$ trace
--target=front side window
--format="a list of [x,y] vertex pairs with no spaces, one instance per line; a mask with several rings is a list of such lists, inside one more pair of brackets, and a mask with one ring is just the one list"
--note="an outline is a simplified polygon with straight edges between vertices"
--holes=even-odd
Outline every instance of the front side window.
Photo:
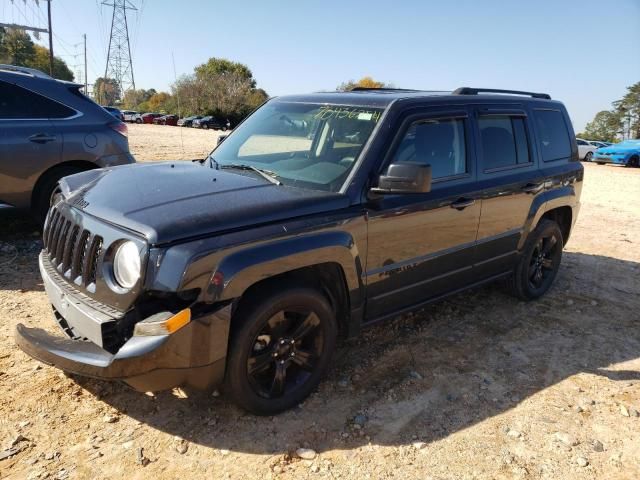
[[292,103],[281,101],[271,101],[259,109],[246,120],[226,139],[216,149],[212,155],[219,168],[231,167],[235,165],[246,165],[267,171],[284,184],[327,191],[337,191],[341,188],[382,114],[382,109],[377,108],[337,105]]
[[559,110],[535,110],[534,112],[536,123],[543,159],[546,162],[566,158],[571,156],[571,146],[569,134],[563,115]]
[[417,163],[432,166],[432,179],[451,177],[467,173],[464,121],[463,119],[430,119],[416,122],[411,125],[404,136],[397,150],[393,162],[400,162]]
[[500,115],[480,117],[478,121],[481,138],[483,164],[484,170],[512,167],[521,164],[526,164],[530,162],[528,141],[523,117],[516,117]]
[[57,102],[37,94],[31,91],[10,83],[0,81],[0,119],[49,119],[66,118],[74,115],[75,111]]

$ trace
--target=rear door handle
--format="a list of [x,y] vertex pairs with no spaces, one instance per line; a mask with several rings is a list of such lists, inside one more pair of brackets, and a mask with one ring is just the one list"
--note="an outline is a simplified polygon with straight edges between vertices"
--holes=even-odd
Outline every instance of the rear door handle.
[[526,193],[528,193],[535,194],[541,191],[544,187],[544,183],[540,183],[536,184],[532,183],[529,183],[524,186],[523,186],[521,190]]
[[38,133],[40,134],[35,134],[29,137],[28,138],[30,142],[43,144],[46,143],[56,141],[56,137],[42,133]]
[[458,210],[462,210],[466,208],[475,204],[475,199],[464,198],[460,198],[454,202],[450,204],[450,207]]

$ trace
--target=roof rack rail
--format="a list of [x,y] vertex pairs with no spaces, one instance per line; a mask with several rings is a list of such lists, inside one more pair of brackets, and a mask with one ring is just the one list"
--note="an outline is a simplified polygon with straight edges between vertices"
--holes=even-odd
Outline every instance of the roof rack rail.
[[482,88],[460,87],[452,92],[453,95],[477,95],[481,93],[488,93],[509,94],[529,96],[533,98],[547,99],[551,99],[551,95],[544,93],[538,93],[522,91],[512,90],[495,89],[487,88]]
[[418,92],[421,90],[409,89],[398,88],[378,87],[355,87],[348,91],[372,91],[395,92]]
[[53,79],[48,75],[39,70],[30,68],[13,65],[5,64],[0,64],[0,71],[6,71],[34,77],[48,79]]

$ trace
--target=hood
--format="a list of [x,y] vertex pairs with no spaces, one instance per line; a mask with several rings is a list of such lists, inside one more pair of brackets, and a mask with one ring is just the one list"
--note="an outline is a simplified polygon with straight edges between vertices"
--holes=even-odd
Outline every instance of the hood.
[[135,164],[105,169],[92,170],[64,178],[60,183],[64,196],[75,208],[113,224],[143,235],[150,244],[163,244],[237,228],[283,220],[347,207],[349,203],[348,197],[342,194],[309,190],[273,184],[252,174],[242,174],[227,170],[223,171],[210,168],[197,162],[157,163]]

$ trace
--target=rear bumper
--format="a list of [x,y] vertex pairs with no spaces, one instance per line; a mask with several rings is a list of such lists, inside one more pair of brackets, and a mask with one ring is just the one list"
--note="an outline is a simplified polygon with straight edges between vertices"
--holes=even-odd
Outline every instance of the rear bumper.
[[194,317],[187,325],[170,335],[144,336],[132,336],[114,355],[102,348],[102,323],[113,322],[114,318],[81,299],[77,294],[60,284],[47,268],[40,255],[40,268],[45,288],[54,309],[65,320],[61,324],[68,336],[58,336],[38,328],[30,328],[18,323],[15,333],[16,343],[24,352],[36,359],[74,374],[108,380],[122,380],[141,392],[162,390],[186,384],[196,388],[205,389],[220,383],[224,375],[230,317],[230,305]]

